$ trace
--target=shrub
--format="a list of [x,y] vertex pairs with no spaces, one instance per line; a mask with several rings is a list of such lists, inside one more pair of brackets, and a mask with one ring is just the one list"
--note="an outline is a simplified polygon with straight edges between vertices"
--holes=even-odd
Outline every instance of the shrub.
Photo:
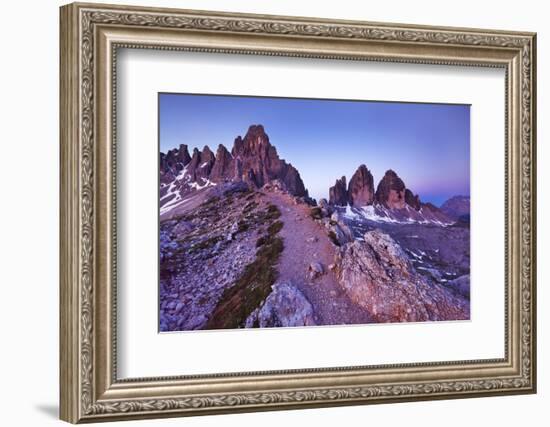
[[272,220],[277,219],[281,216],[281,212],[280,211],[276,205],[270,204],[267,209],[266,211],[265,218],[267,220]]
[[[246,266],[242,274],[232,287],[225,289],[207,324],[207,329],[221,329],[242,327],[249,315],[264,302],[271,291],[271,287],[275,282],[277,275],[276,265],[284,248],[283,240],[276,235],[282,228],[284,224],[280,221],[275,221],[268,228],[268,234],[259,238],[256,243],[257,250],[255,260]],[[279,209],[273,205],[269,205],[265,215],[280,215]]]
[[255,260],[245,267],[244,272],[232,287],[226,289],[222,295],[207,325],[207,329],[232,328],[241,327],[249,316],[267,297],[271,291],[271,287],[276,280],[277,274],[275,267],[284,248],[283,242],[281,238],[276,237],[263,244],[257,252]]
[[282,221],[276,221],[270,225],[267,230],[270,235],[274,235],[276,234],[283,228],[284,224]]

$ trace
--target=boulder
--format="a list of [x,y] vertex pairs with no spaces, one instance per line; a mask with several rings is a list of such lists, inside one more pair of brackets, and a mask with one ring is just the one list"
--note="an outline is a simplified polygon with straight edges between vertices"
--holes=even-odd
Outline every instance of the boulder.
[[309,265],[308,270],[308,276],[310,280],[313,280],[317,278],[324,274],[325,271],[323,265],[319,262],[313,262]]
[[268,296],[262,306],[252,312],[246,320],[245,327],[281,327],[310,326],[315,325],[313,311],[313,307],[303,294],[290,282],[275,283],[272,287],[272,291]]
[[332,214],[333,210],[332,206],[331,206],[325,198],[321,198],[318,203],[317,206],[322,209],[321,210],[323,214],[323,216],[328,216]]
[[336,237],[340,245],[350,242],[354,240],[353,233],[343,217],[336,211],[332,213],[330,221],[328,225],[329,232],[332,231]]
[[426,278],[417,273],[401,246],[388,235],[378,230],[365,233],[363,242],[356,240],[341,247],[335,259],[337,278],[342,288],[355,303],[367,309],[376,322],[414,322],[432,320],[465,320],[470,318],[469,302],[439,284],[429,284]]

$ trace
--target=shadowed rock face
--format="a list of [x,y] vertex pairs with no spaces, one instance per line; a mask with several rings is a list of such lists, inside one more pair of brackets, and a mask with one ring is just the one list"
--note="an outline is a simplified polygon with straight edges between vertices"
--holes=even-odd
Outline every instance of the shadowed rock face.
[[364,241],[356,240],[343,246],[335,260],[337,276],[341,286],[354,302],[366,308],[378,322],[401,322],[458,319],[469,319],[469,304],[467,300],[438,284],[430,283],[414,269],[409,259],[399,244],[388,235],[378,230],[372,230],[364,234]]
[[349,200],[348,197],[348,192],[346,186],[346,177],[342,176],[341,178],[336,180],[335,185],[329,189],[329,203],[332,205],[336,205],[343,206],[347,205]]
[[234,173],[233,156],[229,152],[224,145],[220,144],[218,147],[215,158],[215,161],[210,174],[210,180],[213,182],[221,182],[225,180],[229,180],[235,177]]
[[167,183],[173,181],[179,173],[191,160],[188,150],[188,146],[182,143],[179,147],[168,151],[166,154],[160,152],[160,179],[161,183]]
[[420,210],[421,206],[421,204],[419,196],[412,193],[412,191],[407,188],[405,191],[405,203],[412,207],[416,210]]
[[358,207],[372,205],[374,201],[374,188],[373,177],[371,173],[363,163],[357,170],[352,177],[349,183],[348,193],[349,197],[349,202],[351,206]]
[[388,209],[403,209],[405,206],[405,184],[393,170],[388,170],[378,185],[376,192],[376,201]]
[[208,179],[213,166],[215,161],[215,156],[208,146],[205,146],[200,154],[199,159],[199,163],[195,171],[195,179]]
[[190,161],[187,167],[187,175],[190,176],[191,180],[195,181],[197,177],[196,176],[196,171],[198,168],[200,164],[201,159],[200,158],[201,153],[200,152],[197,148],[194,148],[192,156]]

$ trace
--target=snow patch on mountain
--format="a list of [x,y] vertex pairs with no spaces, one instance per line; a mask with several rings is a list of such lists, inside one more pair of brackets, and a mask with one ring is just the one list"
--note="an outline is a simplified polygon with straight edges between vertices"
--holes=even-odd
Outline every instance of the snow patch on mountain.
[[347,205],[343,214],[346,218],[355,220],[362,219],[374,222],[400,224],[430,224],[442,226],[450,226],[453,222],[444,220],[438,216],[432,214],[428,211],[421,209],[417,211],[407,205],[402,209],[390,209],[378,204],[355,208]]

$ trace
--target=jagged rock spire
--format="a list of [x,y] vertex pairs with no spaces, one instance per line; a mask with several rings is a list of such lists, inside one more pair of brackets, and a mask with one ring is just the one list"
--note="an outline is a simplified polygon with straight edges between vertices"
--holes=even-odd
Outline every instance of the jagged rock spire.
[[372,205],[374,201],[374,189],[373,176],[366,166],[362,163],[356,171],[349,182],[348,193],[348,198],[350,206],[358,207]]
[[336,180],[335,185],[329,189],[329,202],[331,205],[346,206],[349,201],[348,195],[348,191],[346,187],[346,177],[342,176],[341,178]]
[[[291,194],[301,197],[308,197],[308,193],[298,171],[290,164],[279,158],[276,148],[271,144],[263,126],[259,124],[250,126],[244,138],[238,136],[234,141],[231,153],[220,143],[215,155],[207,145],[200,152],[196,147],[190,157],[186,146],[182,146],[178,149],[171,150],[166,155],[162,153],[160,157],[161,169],[161,182],[170,182],[177,176],[177,172],[187,166],[186,176],[192,181],[208,180],[212,182],[233,181],[244,181],[253,187],[258,188],[273,180],[279,180]],[[176,160],[180,156],[182,160]]]

